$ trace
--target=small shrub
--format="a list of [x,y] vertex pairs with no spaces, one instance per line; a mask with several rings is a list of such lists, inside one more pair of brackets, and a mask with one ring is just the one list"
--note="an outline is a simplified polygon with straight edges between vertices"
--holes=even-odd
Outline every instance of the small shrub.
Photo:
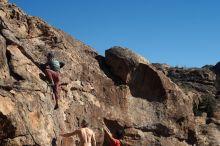
[[204,95],[200,98],[202,98],[201,102],[196,106],[195,104],[193,110],[195,115],[197,116],[201,116],[203,112],[206,112],[208,117],[212,117],[213,115],[214,110],[216,105],[216,101],[215,97],[211,96],[213,95],[205,94],[207,95]]

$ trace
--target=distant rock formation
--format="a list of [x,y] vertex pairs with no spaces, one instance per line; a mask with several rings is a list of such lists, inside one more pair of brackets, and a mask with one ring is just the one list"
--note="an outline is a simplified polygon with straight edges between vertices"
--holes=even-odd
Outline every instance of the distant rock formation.
[[164,73],[184,91],[193,101],[193,111],[195,116],[196,128],[196,137],[198,145],[210,145],[214,146],[220,144],[218,139],[215,138],[220,136],[220,132],[215,128],[219,127],[220,121],[220,92],[219,67],[219,62],[215,65],[207,65],[201,68],[195,68],[173,67],[164,67],[164,65],[154,64],[155,67],[160,70]]
[[[220,133],[219,130],[219,114],[218,110],[213,110],[209,116],[209,111],[203,108],[204,103],[204,99],[216,100],[217,106],[220,105],[217,99],[219,91],[218,74],[214,70],[208,68],[198,69],[180,69],[158,64],[151,64],[145,59],[125,48],[119,47],[114,47],[106,51],[106,57],[101,56],[92,48],[79,41],[62,31],[52,27],[39,18],[35,17],[29,16],[16,6],[9,4],[0,5],[0,146],[20,146],[24,145],[33,146],[51,146],[63,144],[62,146],[79,145],[79,141],[77,137],[69,138],[63,138],[59,136],[60,133],[69,132],[80,127],[80,122],[86,117],[89,119],[91,127],[96,133],[97,143],[98,146],[102,145],[107,146],[107,142],[104,138],[104,133],[100,130],[103,119],[106,124],[113,133],[118,129],[122,129],[126,132],[122,142],[123,146],[182,146],[197,145],[201,146],[210,145],[220,145],[219,138]],[[47,84],[43,70],[40,68],[40,64],[46,61],[45,55],[50,51],[54,52],[56,57],[66,63],[61,72],[61,91],[60,108],[55,111],[50,88]]]

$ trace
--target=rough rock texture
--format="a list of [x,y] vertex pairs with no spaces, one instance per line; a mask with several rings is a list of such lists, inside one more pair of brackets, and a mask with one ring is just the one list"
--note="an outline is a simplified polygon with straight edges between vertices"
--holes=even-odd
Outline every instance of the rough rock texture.
[[[184,92],[193,99],[193,103],[194,115],[196,115],[195,120],[197,124],[196,126],[197,140],[198,145],[220,145],[218,138],[220,134],[219,128],[220,124],[220,100],[219,96],[220,90],[219,85],[220,67],[220,63],[217,63],[215,66],[207,65],[201,68],[186,68],[168,67],[162,64],[153,64],[157,69],[161,71],[174,81],[179,87],[181,87]],[[203,107],[208,105],[208,109]],[[198,114],[198,110],[199,112],[201,114]],[[214,103],[210,102],[213,101]]]
[[[196,85],[191,88],[194,92],[186,92],[179,83],[186,79],[187,83],[191,81],[186,78],[181,78],[176,74],[172,77],[168,75],[173,71],[169,71],[165,74],[157,69],[146,60],[131,52],[123,48],[117,47],[106,51],[106,57],[99,56],[95,50],[77,40],[60,30],[53,28],[37,17],[32,17],[27,15],[15,5],[7,4],[0,4],[0,80],[0,145],[3,146],[51,146],[60,145],[64,146],[79,145],[79,140],[77,137],[67,138],[58,137],[60,133],[67,132],[79,128],[81,120],[86,117],[90,120],[91,128],[96,132],[97,146],[107,146],[103,133],[100,129],[103,119],[113,133],[118,129],[125,129],[125,135],[122,140],[123,146],[144,146],[148,145],[155,146],[162,145],[160,146],[219,145],[219,126],[217,117],[207,119],[209,123],[203,118],[195,117],[193,110],[194,104],[204,90],[200,91]],[[57,111],[53,109],[54,105],[51,94],[51,90],[47,85],[44,74],[40,67],[40,63],[45,63],[45,54],[50,51],[55,52],[57,58],[67,63],[61,71],[61,92],[60,107]],[[201,81],[197,83],[210,85],[208,92],[215,92],[215,86],[212,84],[215,79],[213,71],[202,79],[199,73],[195,80]],[[174,76],[177,80],[176,84],[169,79],[174,79]],[[193,74],[189,71],[186,76]]]
[[9,1],[7,0],[0,0],[0,3],[7,3]]
[[128,83],[132,79],[132,75],[133,73],[138,67],[140,63],[145,64],[149,64],[149,61],[142,57],[134,53],[128,49],[127,48],[117,47],[112,47],[105,52],[106,59],[106,64],[111,67],[111,72],[120,78],[123,82]]

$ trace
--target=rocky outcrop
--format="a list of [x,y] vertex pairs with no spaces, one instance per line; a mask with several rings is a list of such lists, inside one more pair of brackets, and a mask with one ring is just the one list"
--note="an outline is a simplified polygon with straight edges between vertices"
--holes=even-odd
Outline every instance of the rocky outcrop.
[[[193,112],[194,98],[197,98],[197,92],[190,93],[185,91],[179,83],[183,81],[175,82],[171,81],[169,77],[152,65],[145,59],[124,48],[116,47],[107,50],[105,57],[98,55],[95,50],[72,37],[62,31],[52,27],[39,18],[29,16],[13,4],[0,4],[0,80],[0,145],[5,146],[18,146],[25,145],[34,146],[38,145],[43,146],[52,146],[61,144],[64,146],[79,145],[79,141],[77,137],[69,138],[63,138],[59,136],[60,133],[69,132],[75,129],[79,128],[81,122],[85,117],[89,119],[91,127],[96,132],[97,146],[106,145],[103,132],[100,130],[103,119],[106,124],[113,133],[118,129],[122,129],[126,132],[122,142],[124,146],[144,146],[149,145],[154,146],[161,145],[166,146],[187,145],[219,145],[218,137],[219,133],[217,119],[208,119],[211,126],[196,117]],[[55,111],[50,87],[48,87],[44,72],[40,66],[41,63],[45,63],[45,55],[50,51],[54,52],[57,59],[65,62],[66,64],[61,72],[61,81],[60,108]],[[207,82],[202,80],[199,83],[210,85],[214,79],[210,75],[203,80],[211,79]],[[201,75],[198,75],[196,80],[200,79]],[[208,134],[202,133],[206,130]]]
[[113,73],[120,78],[123,82],[128,83],[129,83],[132,77],[133,72],[135,71],[140,63],[145,64],[149,64],[149,61],[144,58],[143,57],[136,54],[129,50],[130,49],[119,47],[113,47],[105,51],[106,61],[106,63],[109,67],[110,65],[111,72]]
[[[172,82],[163,73],[156,70],[157,69],[148,62],[128,61],[128,60],[138,60],[135,55],[135,59],[133,59],[131,55],[126,56],[126,52],[124,53],[124,57],[125,58],[121,59],[122,54],[114,52],[123,52],[122,48],[115,48],[112,52],[112,48],[106,51],[106,59],[105,61],[113,75],[118,77],[123,80],[121,81],[129,87],[130,91],[130,98],[139,98],[137,102],[131,106],[129,111],[133,111],[132,116],[139,120],[132,122],[138,125],[145,125],[140,127],[136,127],[136,129],[139,129],[143,136],[141,142],[146,144],[148,140],[156,145],[155,141],[151,140],[149,133],[157,137],[170,137],[178,139],[187,139],[187,135],[181,135],[186,132],[179,130],[177,122],[178,121],[184,122],[186,127],[184,128],[187,132],[191,127],[193,130],[193,113],[190,109],[192,105],[191,100]],[[149,104],[143,107],[150,109],[142,118],[138,118],[142,113],[136,114],[139,110],[139,104],[143,99],[147,101],[144,102]],[[143,120],[143,117],[151,119],[149,120]],[[117,74],[121,71],[124,73]],[[151,122],[149,123],[146,126],[146,122]],[[171,128],[171,125],[175,127]],[[117,70],[119,72],[114,72]],[[128,79],[124,81],[123,79]],[[147,140],[142,140],[145,138]]]
[[[162,65],[157,64],[155,66],[168,76],[174,82],[189,96],[193,99],[194,106],[193,109],[195,117],[195,120],[197,123],[196,129],[198,136],[197,135],[198,145],[219,145],[219,141],[215,137],[219,135],[219,131],[214,128],[218,128],[220,118],[219,105],[220,105],[219,98],[219,79],[218,81],[219,75],[218,70],[219,62],[215,66],[207,65],[201,68],[183,68],[173,67],[165,68],[161,67]],[[206,131],[205,134],[202,132]]]
[[188,69],[174,68],[170,68],[169,71],[168,76],[175,82],[180,86],[188,87],[188,88],[192,89],[192,88],[196,90],[204,93],[206,92],[211,94],[215,94],[216,92],[215,84],[216,76],[214,72],[208,69],[204,68],[194,68]]

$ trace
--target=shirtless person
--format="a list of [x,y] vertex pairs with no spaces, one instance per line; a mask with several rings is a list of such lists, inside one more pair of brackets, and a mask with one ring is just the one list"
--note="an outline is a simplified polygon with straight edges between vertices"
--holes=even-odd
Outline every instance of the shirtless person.
[[88,128],[89,125],[87,121],[85,120],[83,120],[81,124],[82,128],[76,130],[70,133],[63,134],[59,134],[61,135],[59,136],[68,137],[75,135],[78,135],[80,139],[80,146],[96,146],[96,143],[95,134],[92,130]]

